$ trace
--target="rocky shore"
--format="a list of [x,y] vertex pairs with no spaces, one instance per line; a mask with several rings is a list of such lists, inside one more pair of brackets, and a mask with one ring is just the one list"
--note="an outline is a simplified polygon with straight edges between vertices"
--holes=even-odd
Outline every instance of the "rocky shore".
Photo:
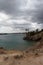
[[43,65],[43,46],[41,45],[40,47],[39,43],[40,44],[39,42],[38,45],[37,45],[27,49],[28,50],[23,51],[11,50],[6,50],[1,48],[0,51],[0,65]]
[[[0,47],[0,65],[43,65],[43,32],[39,32],[41,33],[36,34],[31,37],[32,41],[33,39],[36,40],[37,38],[37,41],[35,45],[30,48],[29,48],[24,51],[11,50],[7,50],[2,47]],[[28,40],[30,39],[29,37]],[[40,39],[39,40],[39,38],[40,38]]]
[[33,47],[26,49],[28,50],[23,51],[11,50],[7,50],[2,47],[0,47],[0,65],[43,65],[43,40],[40,40],[40,42],[38,41],[35,46],[31,46]]
[[22,39],[27,40],[36,41],[40,41],[43,37],[43,30],[39,31],[33,31],[26,33],[26,36]]

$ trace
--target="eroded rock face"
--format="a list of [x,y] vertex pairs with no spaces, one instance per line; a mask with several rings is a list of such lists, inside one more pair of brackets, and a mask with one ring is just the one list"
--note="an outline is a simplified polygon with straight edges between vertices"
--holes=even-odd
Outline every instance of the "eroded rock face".
[[22,39],[27,40],[39,41],[42,39],[43,39],[43,32],[39,32],[39,33],[36,34],[36,33],[33,35],[28,35],[29,33],[26,35],[27,36]]

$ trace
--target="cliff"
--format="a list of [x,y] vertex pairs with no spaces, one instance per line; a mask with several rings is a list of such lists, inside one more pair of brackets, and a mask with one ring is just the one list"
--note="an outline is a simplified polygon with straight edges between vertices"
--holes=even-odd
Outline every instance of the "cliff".
[[39,40],[43,39],[43,31],[39,31],[37,32],[34,31],[26,33],[26,36],[22,39],[27,40],[37,41],[41,41]]

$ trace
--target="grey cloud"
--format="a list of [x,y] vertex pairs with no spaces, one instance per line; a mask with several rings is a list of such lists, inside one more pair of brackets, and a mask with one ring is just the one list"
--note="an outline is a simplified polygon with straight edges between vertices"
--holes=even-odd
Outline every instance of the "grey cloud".
[[20,4],[21,6],[21,1],[20,3],[21,0],[0,0],[0,11],[4,12],[3,11],[6,13],[11,15],[15,17],[25,15],[25,13],[19,9]]
[[35,9],[31,10],[30,10],[30,15],[28,12],[29,12],[29,11],[27,12],[28,14],[24,17],[24,19],[29,20],[30,16],[31,17],[31,21],[34,22],[39,23],[37,24],[41,24],[42,23],[43,25],[43,1],[41,0],[40,0],[40,4],[37,3],[35,6]]
[[34,22],[43,23],[43,5],[39,5],[41,6],[38,6],[37,10],[35,12],[32,17],[32,19]]
[[[28,22],[30,22],[30,24],[28,23],[28,24],[25,24],[25,23],[21,25],[21,24],[18,24],[14,22],[13,25],[10,25],[8,24],[8,25],[6,23],[4,23],[0,25],[4,25],[4,26],[11,26],[13,28],[15,27],[15,28],[19,28],[19,29],[25,29],[27,26],[29,29],[31,28],[31,23],[35,22],[33,23],[42,24],[43,25],[43,0],[30,0],[30,2],[32,2],[32,4],[33,6],[30,7],[31,8],[25,9],[25,10],[20,9],[20,6],[24,6],[27,0],[0,0],[0,12],[5,12],[5,13],[10,15],[13,17],[11,18],[12,20],[14,19],[15,20],[16,19],[16,20],[19,19],[21,17],[21,19],[23,19],[26,20],[26,23]],[[41,26],[43,28],[43,26]],[[24,3],[22,4],[22,3]],[[29,4],[29,3],[28,4]],[[24,5],[23,4],[24,4]]]
[[[16,16],[20,17],[18,16],[24,16],[25,19],[26,17],[29,18],[30,16],[34,16],[32,17],[35,18],[33,17],[38,18],[42,19],[43,14],[42,16],[43,10],[43,2],[42,4],[43,0],[34,0],[36,1],[32,0],[32,5],[33,4],[34,4],[33,8],[34,6],[34,9],[31,9],[31,8],[23,11],[19,9],[20,4],[22,6],[23,1],[24,2],[27,0],[22,1],[24,0],[20,1],[22,0],[0,0],[0,11],[4,11],[8,14],[13,15],[11,16],[18,17]],[[31,7],[32,7],[32,6],[31,5]],[[30,1],[31,1],[31,0],[30,0]],[[21,2],[22,2],[22,3],[21,3]]]

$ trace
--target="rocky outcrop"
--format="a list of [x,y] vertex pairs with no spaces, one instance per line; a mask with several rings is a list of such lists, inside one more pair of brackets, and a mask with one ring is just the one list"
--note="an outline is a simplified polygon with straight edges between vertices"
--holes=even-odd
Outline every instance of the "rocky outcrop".
[[39,32],[39,33],[36,34],[36,33],[33,35],[29,35],[29,33],[27,34],[26,35],[23,39],[26,40],[38,41],[42,39],[43,37],[43,32]]

